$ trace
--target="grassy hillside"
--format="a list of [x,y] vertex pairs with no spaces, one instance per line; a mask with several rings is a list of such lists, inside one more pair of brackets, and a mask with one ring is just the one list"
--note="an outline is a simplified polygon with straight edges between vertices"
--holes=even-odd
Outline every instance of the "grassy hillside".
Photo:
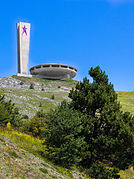
[[[71,89],[77,84],[77,81],[71,80],[72,79],[54,80],[48,80],[37,78],[31,78],[12,76],[14,77],[0,78],[0,94],[5,95],[6,100],[10,100],[11,99],[16,105],[19,109],[22,114],[26,114],[30,117],[34,116],[37,111],[39,110],[43,110],[46,112],[53,108],[57,105],[63,100],[65,99],[69,101],[68,94]],[[117,92],[118,94],[118,98],[121,104],[124,111],[128,111],[132,113],[134,116],[134,92]],[[30,89],[30,84],[33,84],[34,89]],[[54,99],[52,99],[52,96],[54,96]]]
[[[50,110],[50,108],[53,108],[60,103],[63,99],[69,100],[68,95],[69,91],[75,86],[77,82],[73,80],[69,79],[57,80],[48,80],[36,78],[31,78],[12,76],[14,77],[2,78],[0,80],[0,94],[5,95],[5,99],[8,100],[12,100],[12,102],[16,104],[22,114],[26,114],[30,117],[34,116],[37,111],[42,109],[46,112]],[[30,89],[31,83],[34,89]]]
[[[53,164],[49,161],[42,157],[40,153],[45,152],[46,148],[42,143],[45,141],[41,140],[40,140],[31,136],[17,131],[4,129],[0,128],[0,178],[2,179],[9,178],[7,179],[14,178],[24,178],[24,179],[28,178],[33,179],[31,178],[40,179],[72,179],[85,179],[87,178],[86,174],[82,173],[83,172],[80,173],[78,169],[74,168],[70,170],[66,169],[67,168],[62,168]],[[120,171],[120,176],[122,179],[127,178],[133,179],[134,178],[134,174],[133,167],[128,170],[122,171]]]
[[[48,179],[53,178],[61,179],[59,178],[67,179],[71,178],[78,179],[83,179],[87,177],[84,173],[80,173],[77,169],[68,170],[55,165],[48,161],[40,155],[47,149],[42,145],[43,141],[26,134],[17,131],[4,129],[0,128],[0,178],[44,178]],[[69,101],[68,94],[71,89],[75,86],[77,82],[73,80],[69,80],[65,79],[61,80],[47,80],[36,78],[30,78],[20,77],[12,76],[14,77],[0,78],[0,94],[5,95],[5,100],[12,100],[19,109],[22,114],[25,114],[31,117],[39,110],[49,111],[49,110],[57,105],[63,100],[65,99]],[[119,99],[124,111],[129,111],[134,115],[134,92],[117,92]],[[131,167],[131,169],[124,171],[120,171],[121,178],[134,178],[134,172]],[[34,89],[29,89],[32,83]],[[54,99],[51,97],[54,96]]]
[[122,107],[124,111],[128,111],[131,112],[134,116],[134,92],[117,92],[118,94],[118,100],[119,100]]
[[0,129],[0,177],[1,179],[10,178],[24,178],[47,179],[51,179],[55,178],[60,179],[67,179],[71,178],[78,179],[82,179],[84,178],[84,174],[80,174],[76,169],[74,170],[70,170],[56,166],[42,158],[40,154],[41,152],[45,151],[45,146],[42,145],[43,141],[26,134],[17,132],[18,131],[9,131],[5,129]]

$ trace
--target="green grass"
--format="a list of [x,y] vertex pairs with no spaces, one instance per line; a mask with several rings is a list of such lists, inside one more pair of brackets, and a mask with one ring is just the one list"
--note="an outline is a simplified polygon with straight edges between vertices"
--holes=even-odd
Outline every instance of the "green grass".
[[54,80],[45,79],[39,78],[33,78],[27,77],[13,76],[14,78],[18,79],[24,83],[30,83],[28,82],[33,83],[38,82],[39,83],[47,86],[52,85],[53,87],[56,86],[57,88],[57,84],[68,87],[75,87],[73,86],[77,84],[77,81],[76,81],[72,79],[68,79]]
[[[53,164],[49,161],[41,156],[40,152],[39,151],[45,152],[46,148],[46,147],[41,144],[45,142],[44,141],[33,137],[24,133],[21,133],[17,131],[4,129],[0,129],[0,177],[1,179],[8,178],[37,178],[46,179],[55,178],[59,179],[61,178],[66,179],[70,179],[72,178],[77,179],[81,178],[82,179],[87,178],[89,177],[84,177],[84,173],[80,173],[78,169],[74,168],[73,170],[69,170]],[[121,171],[120,172],[120,176],[122,179],[127,178],[133,179],[134,177],[134,173],[133,168],[132,166],[129,170]]]
[[35,178],[48,179],[52,178],[63,179],[76,178],[75,176],[79,177],[79,175],[83,178],[84,178],[82,174],[81,174],[77,171],[72,171],[55,165],[41,156],[40,151],[45,152],[45,146],[41,144],[45,141],[40,140],[29,135],[12,130],[0,129],[0,177],[1,179],[10,178]]
[[134,115],[134,92],[117,92],[118,96],[118,100],[119,100],[122,107],[123,111],[127,111],[130,112],[132,112],[130,113]]

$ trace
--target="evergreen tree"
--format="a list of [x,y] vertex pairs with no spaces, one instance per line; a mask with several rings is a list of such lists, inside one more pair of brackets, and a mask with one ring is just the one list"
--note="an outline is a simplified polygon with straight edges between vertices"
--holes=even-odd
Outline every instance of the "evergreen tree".
[[120,169],[125,169],[130,166],[134,164],[134,118],[131,114],[127,112],[123,113],[121,110],[121,107],[117,99],[117,95],[111,83],[109,83],[108,76],[101,70],[99,66],[95,68],[91,68],[89,71],[89,75],[94,79],[91,84],[87,78],[83,78],[83,82],[78,82],[75,89],[71,89],[69,96],[72,100],[70,106],[70,107],[83,113],[87,115],[87,119],[83,121],[83,135],[87,144],[82,150],[81,153],[82,160],[81,165],[88,168],[92,167],[94,164],[99,165],[100,162],[111,166]]
[[9,121],[12,125],[16,126],[20,124],[17,123],[19,123],[18,118],[19,120],[18,114],[19,114],[18,110],[11,101],[11,100],[7,102],[4,100],[4,96],[0,96],[0,126],[5,126]]
[[48,114],[45,115],[46,121],[46,126],[44,131],[44,135],[48,149],[49,154],[46,156],[49,158],[55,162],[55,163],[68,168],[74,164],[79,163],[81,159],[79,153],[81,147],[85,145],[84,138],[80,134],[83,128],[82,124],[82,120],[84,117],[84,115],[79,115],[81,114],[77,111],[70,109],[68,105],[69,104],[64,101],[63,101],[60,106],[58,106],[55,110],[51,110]]

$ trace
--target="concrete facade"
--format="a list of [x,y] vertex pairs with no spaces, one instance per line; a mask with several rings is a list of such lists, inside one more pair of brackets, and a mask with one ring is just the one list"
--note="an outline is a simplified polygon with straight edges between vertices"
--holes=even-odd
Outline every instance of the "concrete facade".
[[44,64],[35,66],[31,68],[30,69],[30,70],[32,77],[35,77],[49,79],[60,79],[67,78],[69,79],[74,78],[77,73],[77,69],[71,66],[63,64],[57,64],[53,63],[55,64]]
[[28,67],[29,53],[30,37],[30,24],[28,23],[23,22],[19,22],[18,24],[17,22],[17,45],[18,61],[18,74],[16,75],[21,76],[29,76],[28,73]]

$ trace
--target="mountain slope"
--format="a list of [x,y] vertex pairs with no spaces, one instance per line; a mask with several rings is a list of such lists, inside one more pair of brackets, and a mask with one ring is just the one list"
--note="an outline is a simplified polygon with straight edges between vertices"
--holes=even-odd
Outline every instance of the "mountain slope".
[[130,113],[134,115],[134,92],[117,92],[118,96],[118,100],[119,100],[123,110],[126,111],[130,112],[132,112]]
[[[28,178],[73,178],[80,179],[84,178],[84,174],[80,174],[78,170],[70,171],[66,169],[56,166],[42,158],[41,154],[45,149],[45,145],[42,149],[42,141],[39,140],[28,135],[23,133],[23,134],[16,131],[11,131],[4,129],[0,129],[0,178]],[[14,77],[0,78],[0,95],[5,95],[5,100],[12,100],[19,109],[22,114],[27,115],[31,117],[39,110],[49,111],[49,110],[57,105],[63,100],[65,99],[69,101],[68,94],[71,89],[75,86],[77,82],[73,80],[47,80],[35,78],[28,78],[20,77],[12,76]],[[134,92],[117,92],[119,97],[119,101],[120,101],[124,111],[127,110],[134,114],[134,106],[133,108],[134,100]],[[121,178],[129,177],[133,178],[134,177],[132,168],[128,170],[124,171],[120,171]]]
[[65,99],[69,101],[68,94],[71,89],[75,86],[77,82],[73,80],[69,79],[59,80],[47,80],[36,78],[31,78],[12,76],[14,77],[0,78],[0,93],[1,95],[5,95],[5,99],[8,100],[12,100],[12,101],[19,109],[20,113],[27,115],[30,117],[33,117],[37,111],[42,109],[46,112],[58,105],[61,101]]
[[[42,110],[45,112],[49,111],[51,108],[55,108],[61,101],[65,99],[69,101],[68,94],[71,89],[76,86],[77,83],[78,82],[70,79],[56,80],[48,80],[37,78],[30,78],[13,76],[12,77],[0,78],[0,93],[1,95],[5,95],[5,99],[8,100],[12,100],[13,103],[18,107],[20,112],[24,115],[28,115],[29,117],[33,117],[37,111]],[[134,116],[134,92],[117,92],[118,96],[118,98],[121,104],[124,111],[128,111],[132,113]],[[31,88],[31,84],[34,89],[29,89]]]
[[83,179],[84,178],[82,174],[80,174],[77,170],[73,171],[56,166],[42,158],[40,154],[40,152],[44,150],[42,145],[41,144],[41,140],[35,138],[23,133],[20,133],[16,131],[11,131],[4,129],[0,129],[0,177],[1,179],[10,178],[33,178],[38,179],[43,178],[48,179],[52,178],[63,179],[73,178],[75,179],[79,178]]

